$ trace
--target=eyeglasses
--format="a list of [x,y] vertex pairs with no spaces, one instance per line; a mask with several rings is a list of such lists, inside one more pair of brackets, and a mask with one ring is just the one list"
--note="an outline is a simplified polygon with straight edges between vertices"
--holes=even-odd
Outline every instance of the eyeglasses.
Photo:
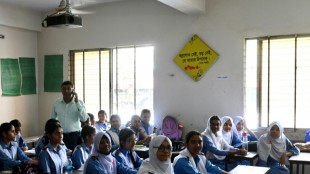
[[153,146],[153,148],[158,148],[158,151],[164,152],[165,150],[170,151],[172,151],[172,147],[170,145],[168,146],[164,146],[162,145],[158,147]]

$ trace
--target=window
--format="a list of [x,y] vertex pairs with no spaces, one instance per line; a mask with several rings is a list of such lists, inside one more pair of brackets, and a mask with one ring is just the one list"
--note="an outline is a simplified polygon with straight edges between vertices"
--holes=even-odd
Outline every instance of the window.
[[69,78],[75,85],[75,90],[78,94],[80,100],[84,101],[88,112],[97,115],[98,111],[102,109],[106,111],[108,115],[115,114],[119,114],[122,118],[122,122],[124,123],[129,120],[134,113],[139,115],[142,109],[148,109],[153,110],[153,46],[138,46],[136,47],[127,47],[108,49],[78,50],[70,51],[69,70]]
[[266,127],[273,121],[280,121],[285,128],[308,128],[309,126],[306,121],[309,113],[310,113],[310,35],[293,35],[291,36],[285,36],[269,37],[250,39],[246,39],[245,72],[245,115],[258,118],[257,120],[249,122],[250,127],[260,126],[262,127]]

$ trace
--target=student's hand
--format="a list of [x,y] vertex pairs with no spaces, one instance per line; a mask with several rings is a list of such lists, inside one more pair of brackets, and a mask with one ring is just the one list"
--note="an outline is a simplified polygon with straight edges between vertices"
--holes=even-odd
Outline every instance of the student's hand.
[[30,160],[29,163],[31,164],[38,165],[38,161],[36,160]]
[[145,140],[145,142],[150,142],[152,137],[153,136],[147,136]]
[[20,148],[24,151],[25,151],[28,149],[24,146]]
[[238,149],[237,152],[237,154],[242,155],[246,155],[248,151],[243,148],[242,149]]
[[285,152],[281,157],[279,161],[280,166],[281,165],[285,165],[285,163],[287,156]]

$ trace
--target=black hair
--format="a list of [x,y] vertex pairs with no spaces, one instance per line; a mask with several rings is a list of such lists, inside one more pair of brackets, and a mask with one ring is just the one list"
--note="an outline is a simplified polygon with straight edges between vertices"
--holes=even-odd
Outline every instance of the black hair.
[[98,110],[98,115],[101,114],[105,114],[103,115],[107,116],[107,114],[104,110],[100,110],[99,112]]
[[201,137],[202,136],[200,132],[193,130],[195,131],[191,131],[187,133],[185,139],[185,143],[189,143],[190,139],[195,135],[197,135]]
[[15,128],[17,127],[21,127],[21,124],[19,120],[15,119],[10,122]]
[[3,136],[4,138],[3,133],[8,133],[9,129],[10,131],[13,125],[11,123],[5,122],[6,123],[2,123],[0,127],[0,137],[3,138]]
[[46,135],[45,137],[45,141],[44,145],[47,145],[49,143],[49,139],[47,135],[49,134],[50,136],[56,129],[61,128],[62,128],[62,126],[56,122],[52,123],[47,124],[46,128],[45,126]]
[[112,119],[116,119],[115,118],[120,120],[121,122],[121,117],[119,115],[115,114],[114,114],[110,117],[110,121],[112,121]]
[[211,122],[211,121],[215,120],[219,120],[221,122],[220,118],[217,116],[212,116],[210,119],[210,124]]
[[79,145],[86,140],[86,137],[96,132],[96,129],[94,127],[86,125],[86,126],[83,127],[81,133],[81,134],[78,139],[76,143],[76,145]]
[[60,126],[60,122],[57,120],[53,118],[52,118],[48,120],[45,125],[45,132],[47,132],[47,128],[49,125],[50,124],[59,124]]
[[73,83],[70,81],[64,81],[61,86],[61,87],[69,85],[72,87],[73,87]]
[[122,142],[126,142],[127,138],[136,133],[131,129],[127,128],[125,128],[121,130],[119,134],[119,136],[120,146],[123,147],[121,142],[124,141]]
[[141,120],[140,116],[136,115],[132,115],[131,120],[131,121],[137,117]]
[[94,120],[94,115],[90,113],[88,113],[88,115],[90,119],[90,120]]
[[150,110],[148,109],[143,109],[141,112],[140,117],[142,117],[142,115],[146,113],[150,113]]
[[[131,137],[130,136],[135,134],[135,133],[132,129],[126,128],[125,128],[121,130],[119,134],[120,147],[122,147],[123,149],[122,141],[126,143],[127,138]],[[139,167],[136,162],[133,156],[133,153],[131,149],[130,152],[130,157],[132,162],[134,166],[134,168],[135,168]]]

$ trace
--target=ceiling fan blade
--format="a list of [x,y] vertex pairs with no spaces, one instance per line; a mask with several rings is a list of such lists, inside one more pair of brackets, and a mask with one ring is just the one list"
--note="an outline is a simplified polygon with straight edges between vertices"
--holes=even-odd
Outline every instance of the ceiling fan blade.
[[72,9],[72,13],[74,14],[78,14],[82,15],[87,14],[93,14],[96,12],[92,11],[88,11],[82,10]]

